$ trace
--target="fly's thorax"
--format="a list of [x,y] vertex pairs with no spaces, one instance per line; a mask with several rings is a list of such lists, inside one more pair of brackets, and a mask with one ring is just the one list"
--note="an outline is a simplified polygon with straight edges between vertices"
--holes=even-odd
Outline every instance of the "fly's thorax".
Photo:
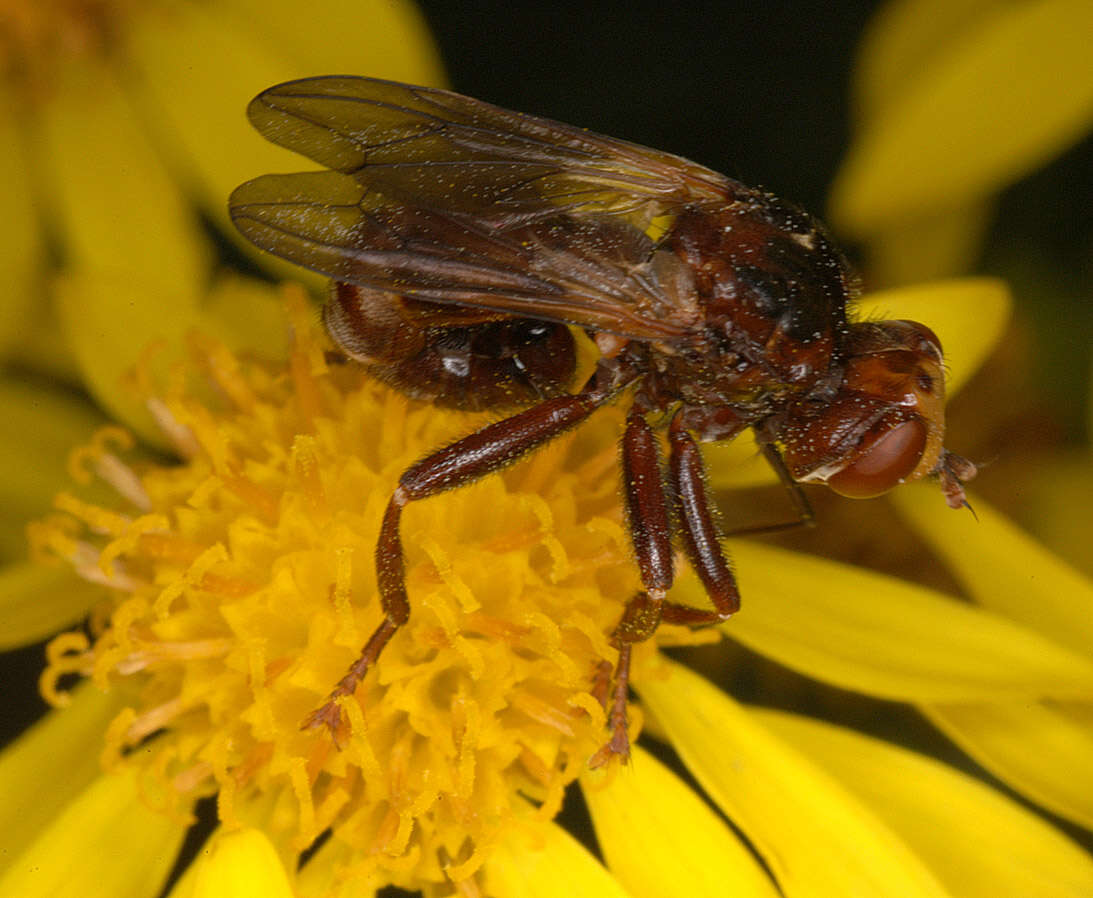
[[813,381],[826,374],[846,328],[846,305],[854,284],[848,266],[817,221],[805,213],[766,194],[748,190],[736,203],[693,211],[677,220],[672,240],[676,252],[694,272],[695,289],[704,314],[705,340],[716,352],[723,369],[732,370],[739,361],[751,363],[772,384],[792,384],[798,390],[807,389]]

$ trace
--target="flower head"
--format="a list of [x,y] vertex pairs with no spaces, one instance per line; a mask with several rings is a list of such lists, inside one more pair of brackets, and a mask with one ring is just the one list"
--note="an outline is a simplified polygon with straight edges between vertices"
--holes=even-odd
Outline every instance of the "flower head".
[[316,325],[300,296],[294,306],[294,343],[288,367],[238,358],[216,342],[195,341],[196,375],[211,382],[220,400],[212,405],[180,377],[171,394],[150,402],[183,464],[168,467],[122,461],[117,431],[104,431],[77,462],[111,484],[123,500],[120,509],[91,505],[66,492],[55,501],[62,514],[34,529],[35,544],[109,589],[111,597],[93,613],[92,639],[75,632],[53,642],[45,692],[57,703],[56,680],[72,671],[137,697],[109,726],[106,751],[114,766],[134,761],[161,780],[157,792],[183,812],[199,796],[216,792],[221,822],[232,827],[253,819],[256,806],[279,806],[271,834],[301,852],[329,829],[326,858],[340,858],[347,876],[368,875],[409,885],[467,879],[483,861],[486,849],[519,819],[549,819],[603,737],[604,712],[590,692],[593,670],[615,655],[606,637],[637,582],[615,492],[612,410],[578,439],[562,439],[532,461],[407,514],[408,582],[416,611],[353,698],[341,700],[350,732],[338,750],[325,731],[301,728],[381,619],[372,553],[393,475],[470,424],[469,415],[445,414],[386,388],[354,366],[327,364]]
[[[844,705],[869,725],[896,715],[900,742],[915,707],[1015,789],[1080,826],[1093,826],[1088,703],[1093,684],[1086,616],[1091,585],[973,497],[981,521],[947,511],[933,488],[899,490],[900,546],[931,538],[933,589],[864,569],[743,539],[729,542],[744,595],[744,611],[717,632],[662,629],[634,660],[633,765],[588,772],[585,761],[605,736],[591,671],[616,654],[607,637],[638,582],[622,520],[616,469],[620,411],[607,406],[576,431],[500,474],[408,508],[402,521],[413,615],[352,698],[342,699],[350,732],[339,750],[324,732],[300,729],[379,621],[373,554],[384,505],[406,465],[483,421],[411,401],[323,355],[325,339],[298,297],[289,302],[292,336],[287,353],[270,350],[283,324],[273,289],[234,277],[208,288],[213,250],[193,226],[195,204],[219,222],[227,189],[262,164],[256,139],[242,155],[224,122],[243,131],[242,102],[261,86],[321,70],[359,71],[320,4],[309,19],[279,2],[211,5],[71,4],[81,22],[111,25],[75,35],[92,51],[54,73],[53,103],[39,107],[47,163],[26,182],[49,183],[51,200],[21,209],[34,252],[11,257],[41,277],[48,231],[68,269],[53,295],[83,379],[127,428],[108,427],[71,458],[76,487],[42,474],[36,494],[58,490],[54,513],[32,529],[39,565],[9,565],[0,590],[4,645],[22,645],[86,618],[86,625],[52,642],[42,691],[60,705],[0,755],[0,894],[52,896],[78,887],[151,898],[166,882],[196,806],[217,823],[195,863],[184,857],[172,895],[336,896],[392,881],[436,895],[679,894],[936,896],[1006,893],[1080,895],[1093,891],[1093,864],[1073,843],[1026,808],[944,763],[815,719]],[[1007,292],[996,280],[952,280],[866,296],[858,314],[924,320],[943,338],[950,393],[992,348],[1007,318]],[[11,472],[42,471],[44,459],[96,420],[82,405],[28,384],[3,383]],[[670,643],[723,638],[703,651],[711,676],[768,704],[779,683],[794,690],[793,713],[758,711],[658,651]],[[730,486],[760,482],[753,448],[742,440],[708,451],[712,484],[733,504]],[[551,819],[577,780],[596,831],[597,856]],[[705,601],[695,577],[681,576],[672,598],[698,605]],[[419,74],[368,63],[367,72],[427,82],[428,58]],[[846,528],[836,543],[845,559],[869,535]],[[274,45],[301,49],[296,62],[265,66]],[[197,323],[201,330],[176,357],[169,348]],[[380,17],[405,5],[362,5]],[[216,64],[194,69],[195,46]],[[119,379],[143,352],[137,378]],[[142,78],[114,78],[118,64]],[[5,196],[18,206],[23,180]]]
[[[223,833],[208,864],[246,865],[309,856],[294,886],[304,894],[392,882],[441,894],[453,884],[470,890],[508,884],[545,848],[566,857],[550,826],[567,785],[581,777],[608,859],[624,878],[649,864],[617,826],[635,815],[623,793],[650,788],[649,827],[666,801],[689,806],[677,852],[715,843],[725,867],[760,894],[770,888],[743,847],[641,749],[622,793],[618,771],[606,781],[587,772],[587,759],[603,738],[603,712],[591,692],[593,669],[615,655],[607,636],[638,581],[622,526],[614,470],[620,413],[608,407],[578,432],[498,476],[415,507],[403,523],[414,615],[352,699],[341,700],[351,731],[340,751],[324,732],[300,729],[380,618],[372,555],[384,504],[399,473],[420,454],[473,426],[474,418],[409,401],[350,366],[327,363],[318,326],[300,297],[291,304],[294,340],[287,364],[240,357],[207,338],[191,340],[192,362],[149,402],[182,463],[168,466],[133,457],[123,436],[111,429],[74,457],[75,471],[108,482],[117,498],[99,505],[62,492],[55,516],[33,530],[35,545],[106,589],[89,629],[55,639],[43,683],[47,695],[64,702],[55,685],[66,674],[79,672],[123,704],[104,728],[107,768],[127,773],[162,814],[184,820],[197,797],[215,794]],[[745,543],[733,545],[749,608],[724,633],[813,676],[867,693],[945,707],[1017,694],[1075,696],[1093,687],[1093,668],[1047,641],[914,587]],[[651,642],[637,659],[633,682],[661,738],[669,738],[710,794],[745,830],[784,884],[901,881],[915,894],[936,894],[935,874],[853,799],[775,742],[745,710],[656,654]],[[866,869],[831,865],[830,856],[862,851],[864,841],[874,862]],[[231,831],[268,841],[271,852],[253,854]],[[675,594],[699,605],[695,580],[683,577]],[[769,815],[774,793],[796,825]],[[678,641],[685,632],[661,631],[658,643]],[[822,821],[834,813],[843,819],[834,832]],[[569,874],[585,869],[574,855]]]
[[[275,333],[255,325],[275,314],[276,303],[247,278],[251,290],[233,291],[232,307],[220,306],[215,296],[226,280],[209,227],[231,242],[224,199],[257,156],[273,169],[284,162],[276,149],[257,146],[246,156],[237,150],[249,141],[248,125],[240,112],[253,94],[279,76],[302,75],[327,66],[425,82],[443,79],[434,48],[415,7],[406,2],[312,3],[304,14],[295,2],[238,0],[218,3],[134,2],[130,0],[11,0],[0,11],[0,161],[8,184],[0,203],[0,269],[6,285],[0,319],[0,357],[85,383],[102,405],[129,421],[150,439],[156,431],[133,398],[117,388],[121,375],[135,363],[140,347],[158,338],[175,344],[195,324],[235,345],[270,346]],[[154,304],[137,300],[150,293],[160,297]],[[114,317],[127,321],[121,334]],[[354,40],[331,39],[350,32]]]

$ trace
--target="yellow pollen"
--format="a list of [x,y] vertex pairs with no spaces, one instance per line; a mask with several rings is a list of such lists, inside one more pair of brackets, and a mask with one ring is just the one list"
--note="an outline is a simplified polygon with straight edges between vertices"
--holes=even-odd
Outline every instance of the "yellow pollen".
[[[125,696],[129,704],[104,734],[106,763],[142,766],[169,813],[183,813],[196,798],[214,793],[224,826],[260,823],[288,854],[329,835],[308,863],[329,865],[328,876],[364,889],[392,883],[436,894],[477,893],[473,878],[494,844],[515,826],[532,825],[557,813],[565,791],[605,739],[604,711],[590,691],[600,663],[617,661],[608,636],[639,583],[622,523],[615,462],[622,412],[607,407],[578,432],[496,476],[406,507],[401,520],[411,621],[397,632],[353,695],[337,699],[348,725],[339,749],[324,729],[301,729],[301,723],[324,702],[382,618],[373,559],[380,523],[401,472],[418,458],[489,420],[483,415],[446,412],[396,394],[352,365],[326,365],[326,341],[301,293],[291,293],[288,306],[295,343],[286,364],[239,357],[206,338],[191,340],[191,363],[148,403],[183,460],[171,466],[140,459],[113,430],[73,456],[77,478],[100,477],[115,489],[117,507],[103,508],[67,492],[56,499],[57,514],[32,529],[36,551],[103,585],[103,603],[83,633],[59,636],[52,645],[41,691],[52,703],[64,703],[58,680],[76,673]],[[635,651],[634,678],[639,680],[654,650],[651,644]],[[211,379],[219,405],[195,397]]]

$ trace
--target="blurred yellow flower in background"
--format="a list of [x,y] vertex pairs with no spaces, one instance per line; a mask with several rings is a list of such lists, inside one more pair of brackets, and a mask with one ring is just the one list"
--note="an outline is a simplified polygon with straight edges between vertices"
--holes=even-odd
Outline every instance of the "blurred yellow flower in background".
[[[1032,0],[1018,4],[991,0],[898,0],[884,6],[863,38],[855,80],[855,135],[832,188],[829,217],[838,230],[864,244],[866,280],[875,286],[963,273],[977,266],[998,197],[1007,187],[1058,156],[1093,129],[1093,15],[1085,0]],[[976,602],[1087,656],[1093,654],[1089,581],[1021,533],[981,499],[972,498],[982,526],[966,530],[934,515],[916,491],[903,491],[891,500]],[[987,769],[1043,806],[1088,828],[1093,827],[1093,732],[1093,695],[1068,702],[995,702],[921,707],[937,726]],[[1011,453],[1001,461],[1029,521],[1088,572],[1089,505],[1093,484],[1088,421],[1085,450],[1040,449],[1040,457]],[[1046,271],[1030,245],[1001,266],[1013,279],[1023,328],[1060,281]],[[1088,320],[1069,324],[1079,343],[1089,343]],[[1019,429],[1021,396],[1012,396],[1010,427]],[[1087,304],[1093,286],[1087,280],[1077,288]],[[1063,401],[1074,405],[1078,391],[1073,383]],[[995,397],[1005,401],[1006,380]]]
[[[272,332],[252,333],[262,320],[263,302],[247,287],[228,301],[218,294],[218,252],[210,237],[237,239],[228,224],[224,198],[257,162],[276,169],[289,155],[272,147],[255,146],[245,155],[238,148],[251,142],[248,122],[238,113],[257,91],[275,81],[330,68],[373,71],[388,77],[436,83],[442,76],[438,58],[416,8],[402,2],[315,2],[304,15],[296,3],[236,0],[214,3],[69,0],[41,3],[7,2],[0,14],[0,164],[9,175],[0,210],[0,269],[8,286],[0,333],[0,352],[51,371],[78,363],[80,377],[110,411],[133,412],[134,404],[119,394],[117,376],[136,361],[131,346],[184,333],[195,322],[265,346]],[[58,325],[66,343],[58,346]]]
[[[588,673],[613,652],[605,637],[637,583],[617,496],[615,409],[509,471],[412,509],[403,526],[414,615],[347,708],[353,733],[343,752],[298,725],[344,669],[379,616],[371,557],[384,502],[405,465],[483,419],[410,402],[348,367],[325,363],[325,340],[297,289],[274,290],[242,252],[224,222],[224,197],[254,173],[298,166],[249,133],[243,109],[257,91],[286,78],[339,70],[436,84],[438,60],[414,8],[402,3],[287,3],[113,4],[74,2],[7,11],[13,171],[6,221],[25,225],[0,261],[10,276],[9,374],[0,387],[11,413],[0,443],[9,472],[37,471],[0,481],[13,559],[16,519],[56,510],[31,530],[40,565],[11,562],[0,575],[4,646],[25,645],[90,616],[87,626],[53,640],[42,691],[61,705],[0,754],[0,896],[52,896],[64,890],[152,898],[175,871],[171,896],[350,896],[393,882],[432,895],[732,895],[1077,896],[1093,893],[1093,861],[1055,827],[999,791],[939,761],[814,718],[824,683],[849,703],[862,695],[916,708],[1013,789],[1080,827],[1093,828],[1093,638],[1087,616],[1093,585],[976,498],[978,519],[948,511],[935,487],[904,487],[891,502],[951,574],[947,592],[747,539],[729,541],[747,606],[720,634],[804,676],[793,714],[742,704],[649,643],[635,662],[635,726],[645,734],[629,768],[589,772],[584,763],[604,736]],[[1040,52],[1067,78],[1079,76],[1072,29],[1052,44],[1060,16],[1079,22],[1077,3],[914,2],[893,3],[868,37],[860,76],[863,126],[832,194],[834,222],[869,245],[871,283],[905,283],[903,272],[965,273],[991,192],[1072,140],[1089,121],[1018,65]],[[1007,327],[1009,292],[993,278],[958,278],[866,294],[858,314],[924,320],[942,337],[952,394],[969,379]],[[1021,147],[975,151],[1017,101],[984,108],[973,87],[980,74],[1033,91],[1021,106]],[[710,447],[711,478],[719,489],[766,481],[739,447]],[[38,371],[83,383],[124,429],[108,426],[70,459],[71,489],[59,459],[105,418],[71,391],[48,390]],[[577,781],[594,824],[600,859],[552,820]],[[177,856],[197,801],[215,795],[217,827],[195,859]],[[929,180],[935,151],[948,179],[920,206],[915,182]],[[743,656],[726,641],[706,649],[722,671]],[[716,639],[665,627],[660,646]],[[696,579],[682,576],[673,597],[701,605]],[[908,168],[892,148],[905,145],[923,168]],[[935,147],[967,123],[971,136]]]
[[844,236],[864,243],[867,251],[866,274],[872,286],[892,285],[960,274],[975,268],[995,198],[1004,188],[1042,166],[1086,135],[1093,127],[1093,18],[1086,0],[896,0],[883,6],[863,37],[853,83],[855,120],[851,145],[831,189],[829,221]]
[[[180,351],[183,334],[196,325],[237,345],[284,353],[277,294],[266,282],[220,264],[218,246],[236,237],[227,223],[225,197],[258,161],[275,168],[290,156],[251,138],[243,110],[250,97],[271,82],[330,66],[434,83],[442,78],[438,56],[415,6],[400,2],[315,2],[303,17],[294,2],[155,3],[15,0],[0,8],[0,169],[7,175],[0,201],[0,358],[7,366],[0,382],[5,415],[0,424],[0,454],[8,471],[21,473],[0,483],[0,553],[9,560],[25,558],[24,522],[46,511],[64,473],[66,450],[107,419],[68,384],[88,389],[100,406],[152,443],[161,439],[148,413],[122,380],[151,342],[163,346],[158,371]],[[6,645],[41,637],[76,618],[38,621],[29,632],[6,632]],[[352,40],[330,42],[331,34],[354,35]],[[253,152],[237,152],[247,142]]]

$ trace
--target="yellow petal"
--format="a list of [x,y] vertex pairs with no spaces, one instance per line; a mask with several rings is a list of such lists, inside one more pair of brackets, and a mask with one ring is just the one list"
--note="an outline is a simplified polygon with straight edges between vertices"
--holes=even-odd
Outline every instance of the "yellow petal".
[[1048,705],[1031,701],[993,704],[925,706],[921,709],[931,720],[980,764],[1017,790],[1050,810],[1087,828],[1093,829],[1093,729],[1090,725],[1091,705]]
[[[888,0],[871,20],[863,37],[854,73],[854,100],[858,128],[897,103],[905,91],[913,89],[929,66],[972,33],[1004,4],[1002,0]],[[936,205],[926,214],[903,217],[888,224],[872,228],[867,236],[865,272],[868,283],[874,286],[890,286],[954,276],[974,269],[986,230],[992,219],[993,203],[977,199],[970,202]]]
[[155,343],[164,347],[154,355],[153,373],[164,377],[170,363],[178,360],[186,334],[198,319],[196,295],[189,294],[184,286],[176,292],[157,279],[143,280],[136,277],[84,274],[66,277],[57,282],[57,294],[68,341],[78,360],[86,386],[112,417],[134,431],[149,445],[165,446],[160,432],[136,391],[126,385],[126,379],[146,349]]
[[939,55],[948,51],[955,42],[963,40],[1009,0],[886,0],[869,22],[862,36],[854,69],[854,89],[855,111],[860,119],[867,119],[898,99],[903,92],[919,78],[930,63]]
[[[415,4],[404,0],[322,0],[313,4],[306,17],[301,17],[298,4],[292,0],[230,0],[224,7],[244,30],[261,36],[265,44],[276,51],[282,65],[292,65],[293,71],[281,77],[299,77],[336,72],[366,75],[417,84],[442,85],[445,76],[439,53],[430,33],[427,21]],[[353,34],[353,41],[330,40],[335,34]]]
[[757,719],[840,780],[921,856],[951,893],[966,898],[994,898],[1005,894],[1053,898],[1082,898],[1093,894],[1093,863],[1089,855],[1036,815],[982,783],[935,760],[835,726],[781,712],[755,711]]
[[939,515],[931,512],[929,497],[921,488],[903,490],[893,494],[894,505],[921,536],[945,562],[972,597],[983,606],[1019,622],[1028,628],[1088,656],[1093,656],[1093,583],[1015,526],[979,497],[970,499],[979,521],[968,522],[969,515]]
[[[99,776],[66,806],[24,851],[14,858],[0,879],[0,895],[24,898],[56,898],[60,895],[78,894],[87,898],[119,898],[123,896],[153,896],[158,892],[172,866],[186,830],[184,825],[148,808],[142,800],[132,772]],[[43,784],[55,785],[61,777],[61,768],[51,768],[52,773],[37,782],[40,792]]]
[[332,72],[356,73],[414,82],[435,82],[442,76],[437,54],[421,17],[409,3],[386,0],[316,0],[304,12],[297,3],[234,1],[215,4],[178,4],[166,16],[144,16],[132,38],[131,53],[141,75],[137,87],[146,111],[195,177],[206,211],[230,234],[235,235],[227,217],[226,196],[239,184],[264,172],[306,169],[310,163],[260,138],[246,118],[246,105],[258,92],[284,80]]
[[992,220],[993,204],[985,201],[972,201],[961,205],[932,210],[924,216],[906,218],[870,232],[865,252],[864,276],[872,287],[895,286],[958,276],[976,268],[983,241]]
[[[170,284],[177,290],[196,292],[203,282],[210,262],[210,251],[177,181],[168,173],[125,94],[105,66],[89,63],[71,67],[57,76],[61,82],[51,102],[43,105],[40,153],[48,174],[61,229],[63,261],[70,267],[148,279]],[[144,304],[157,307],[156,297],[145,297]],[[159,307],[161,317],[171,312]]]
[[216,834],[203,852],[194,874],[192,898],[294,898],[287,874],[275,849],[264,833],[254,829],[245,829],[237,832]]
[[[944,518],[940,527],[927,518],[924,498],[913,490],[897,498],[897,506],[943,558],[977,600],[1087,654],[1093,644],[1087,611],[1092,597],[1089,581],[1031,539],[979,499],[973,499],[981,523],[969,533],[961,533],[958,543]],[[1086,827],[1093,827],[1093,745],[1088,707],[1021,702],[984,705],[928,706],[922,710],[960,746],[997,776],[1047,808]]]
[[629,894],[598,860],[562,828],[551,822],[530,830],[514,830],[492,851],[484,867],[485,885],[484,894],[502,896],[506,898],[557,898],[561,896],[595,896],[599,898],[628,898]]
[[134,368],[149,347],[156,346],[150,370],[157,383],[166,383],[166,371],[185,351],[187,336],[194,331],[223,339],[233,349],[247,348],[272,359],[284,354],[284,319],[279,310],[279,292],[270,286],[241,278],[227,280],[202,297],[177,290],[161,279],[143,280],[133,277],[74,275],[59,280],[57,290],[69,340],[78,358],[88,387],[110,414],[135,431],[150,445],[163,445],[162,436],[129,379]]
[[83,619],[92,606],[104,596],[101,589],[76,577],[69,568],[52,568],[34,563],[27,562],[0,567],[0,650],[7,650],[37,642]]
[[946,369],[946,394],[950,397],[956,393],[978,368],[997,343],[1010,318],[1013,301],[1005,282],[992,278],[978,277],[954,279],[872,292],[863,297],[857,309],[861,318],[904,318],[918,321],[930,327],[940,338],[944,350]]
[[994,15],[977,17],[976,25],[930,58],[916,79],[879,113],[870,117],[855,140],[832,188],[831,215],[834,225],[857,238],[896,220],[963,203],[997,191],[1029,172],[1079,139],[1093,123],[1093,24],[1087,0],[1037,0],[1033,2],[999,5]]
[[[911,583],[826,560],[755,543],[731,541],[729,547],[735,563],[745,604],[740,613],[721,628],[726,635],[804,674],[851,690],[898,700],[921,701],[1000,700],[1049,694],[1072,696],[1086,694],[1093,686],[1093,665],[1089,660],[1005,619]],[[688,572],[672,594],[677,600],[700,605],[705,600],[696,579]],[[942,506],[936,513],[942,517],[949,512]]]
[[106,695],[86,684],[75,689],[71,703],[62,711],[52,711],[19,737],[0,754],[0,823],[3,845],[0,855],[0,873],[4,872],[78,794],[94,780],[99,771],[99,746],[103,731],[121,705],[115,696]]
[[685,667],[665,661],[669,676],[662,679],[650,677],[640,687],[641,699],[671,737],[672,745],[704,789],[750,840],[788,898],[898,895],[907,898],[948,894],[916,856],[883,823],[833,779],[755,721],[744,708]]
[[282,359],[287,357],[288,335],[284,312],[284,291],[265,282],[237,276],[225,276],[212,286],[202,300],[200,318],[194,325],[204,334],[220,340],[234,350],[244,349],[254,351],[269,359]]
[[[1090,511],[1093,506],[1093,463],[1087,448],[1066,451],[1053,450],[1050,459],[1045,459],[1045,463],[1022,468],[1021,495],[1021,522],[1032,530],[1033,534],[1053,551],[1088,577],[1093,577],[1093,557],[1089,552],[1088,526]],[[1093,434],[1093,422],[1089,422],[1089,432]]]
[[55,303],[42,286],[37,284],[33,295],[36,301],[20,326],[20,338],[16,345],[12,346],[10,355],[14,366],[52,380],[56,384],[63,384],[78,388],[81,383],[81,377],[75,357],[61,336],[62,331]]
[[707,466],[711,485],[723,489],[743,488],[773,483],[777,483],[777,477],[769,465],[762,456],[756,443],[753,432],[750,431],[729,442],[710,443],[702,445],[702,454]]
[[8,473],[0,482],[0,558],[23,560],[26,556],[25,526],[27,521],[46,513],[51,509],[53,495],[68,482],[67,459],[73,447],[83,444],[105,420],[90,403],[64,391],[50,389],[44,384],[25,378],[0,378],[0,470]]
[[620,771],[605,785],[588,776],[584,780],[584,794],[595,825],[597,838],[610,870],[635,898],[662,898],[673,895],[711,896],[720,894],[727,883],[731,883],[734,898],[775,898],[777,890],[739,838],[691,788],[649,753],[635,747],[629,767]]
[[32,183],[17,121],[12,113],[15,107],[4,85],[0,83],[0,172],[5,172],[4,189],[0,193],[0,273],[5,288],[0,296],[0,356],[6,358],[21,341],[34,304],[42,302],[39,279],[44,258],[40,224],[31,189]]

